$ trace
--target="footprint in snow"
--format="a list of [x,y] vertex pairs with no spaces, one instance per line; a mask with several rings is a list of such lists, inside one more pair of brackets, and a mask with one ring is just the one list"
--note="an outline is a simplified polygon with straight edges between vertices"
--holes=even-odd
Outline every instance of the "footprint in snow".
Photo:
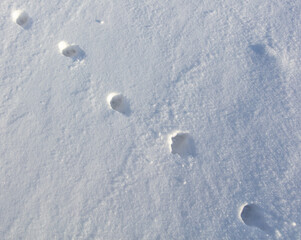
[[12,18],[14,22],[20,26],[25,29],[29,29],[30,28],[32,24],[32,20],[29,16],[28,13],[22,10],[17,10],[12,13]]
[[269,70],[277,72],[276,55],[277,55],[274,49],[264,44],[254,44],[249,46],[253,53],[251,56],[254,63],[259,63],[261,68],[270,68],[264,70]]
[[60,51],[63,56],[69,57],[75,60],[79,59],[83,59],[85,56],[85,52],[77,45],[70,45],[66,42],[65,41],[61,41],[58,45]]
[[130,112],[130,107],[128,102],[127,100],[122,94],[118,93],[110,93],[107,98],[107,101],[109,105],[112,109],[125,115],[129,116],[131,111]]
[[188,133],[182,132],[175,132],[169,136],[170,151],[174,154],[178,154],[182,157],[190,155],[195,155],[195,150],[194,143],[192,138]]
[[264,214],[264,210],[260,207],[254,204],[245,204],[241,207],[240,211],[240,215],[242,222],[248,226],[258,228],[263,231],[270,235],[275,233],[276,232],[273,228],[268,225],[265,219]]

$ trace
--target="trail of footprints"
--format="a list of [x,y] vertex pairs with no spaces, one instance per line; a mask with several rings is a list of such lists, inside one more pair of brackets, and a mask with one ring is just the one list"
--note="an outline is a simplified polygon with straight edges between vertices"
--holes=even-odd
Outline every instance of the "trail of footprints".
[[[182,132],[178,131],[169,135],[168,138],[169,148],[171,153],[180,155],[182,157],[190,155],[194,155],[194,146],[192,137],[186,132]],[[129,103],[125,96],[120,93],[112,92],[107,97],[107,101],[110,108],[115,111],[126,116],[130,116],[131,112]],[[79,60],[85,58],[85,53],[79,46],[74,44],[70,44],[65,41],[60,41],[58,45],[59,52],[64,56],[70,58],[74,60]],[[29,15],[26,11],[22,10],[17,10],[12,13],[12,20],[22,28],[26,29],[30,28],[32,21]],[[104,22],[101,23],[104,24]]]
[[[239,217],[244,224],[250,227],[255,227],[265,232],[270,235],[274,235],[279,238],[281,234],[278,230],[273,228],[267,224],[264,215],[264,211],[260,207],[255,204],[245,204],[240,207],[239,212]],[[172,154],[177,154],[182,157],[195,154],[194,144],[193,139],[188,132],[177,131],[172,133],[168,137],[169,149]],[[107,97],[107,102],[110,108],[115,111],[121,114],[129,116],[130,114],[130,106],[125,96],[120,93],[112,92]],[[62,55],[70,58],[76,60],[83,58],[85,55],[84,51],[77,45],[69,44],[65,41],[61,41],[58,45],[59,50]],[[22,10],[17,10],[12,13],[12,17],[13,21],[24,29],[28,29],[31,25],[32,21],[28,13]],[[295,226],[297,225],[294,222],[290,225]]]

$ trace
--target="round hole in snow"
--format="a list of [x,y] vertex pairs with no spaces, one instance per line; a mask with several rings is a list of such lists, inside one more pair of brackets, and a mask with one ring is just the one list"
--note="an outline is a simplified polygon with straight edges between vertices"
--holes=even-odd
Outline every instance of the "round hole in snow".
[[29,19],[30,19],[28,14],[24,11],[20,10],[17,10],[13,12],[12,17],[14,22],[15,22],[19,25],[23,27],[27,26],[28,22],[29,24]]
[[179,154],[180,156],[189,155],[193,155],[194,153],[194,147],[192,139],[189,133],[177,131],[169,136],[169,140],[170,148],[171,153],[175,154]]
[[78,57],[80,50],[80,48],[76,45],[70,45],[66,42],[65,41],[61,41],[58,45],[60,51],[64,56],[72,58]]
[[109,104],[112,109],[117,111],[120,112],[124,112],[126,107],[125,100],[124,96],[122,94],[118,93],[112,93],[108,95],[107,100]]

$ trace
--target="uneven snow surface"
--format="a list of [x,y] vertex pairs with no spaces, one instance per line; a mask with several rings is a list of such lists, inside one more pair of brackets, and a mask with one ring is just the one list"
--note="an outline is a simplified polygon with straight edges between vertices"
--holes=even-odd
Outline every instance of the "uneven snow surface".
[[[301,1],[297,0],[225,0],[217,1],[177,0],[159,1],[153,0],[75,1],[1,0],[0,9],[0,239],[98,239],[111,240],[154,239],[158,240],[183,239],[301,239],[301,160],[300,156],[301,62]],[[173,139],[174,145],[170,140],[174,132],[186,133]]]

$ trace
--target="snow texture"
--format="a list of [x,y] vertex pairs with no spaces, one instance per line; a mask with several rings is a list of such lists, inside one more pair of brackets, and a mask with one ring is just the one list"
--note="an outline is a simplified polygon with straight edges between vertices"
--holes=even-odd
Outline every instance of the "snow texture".
[[[243,1],[232,0],[212,1],[208,0],[158,1],[153,0],[75,1],[2,0],[0,10],[0,192],[0,239],[239,239],[301,239],[301,163],[300,159],[301,59],[301,1],[261,0]],[[107,96],[114,91],[123,94],[114,96],[108,101]],[[180,135],[169,135],[181,129]]]

